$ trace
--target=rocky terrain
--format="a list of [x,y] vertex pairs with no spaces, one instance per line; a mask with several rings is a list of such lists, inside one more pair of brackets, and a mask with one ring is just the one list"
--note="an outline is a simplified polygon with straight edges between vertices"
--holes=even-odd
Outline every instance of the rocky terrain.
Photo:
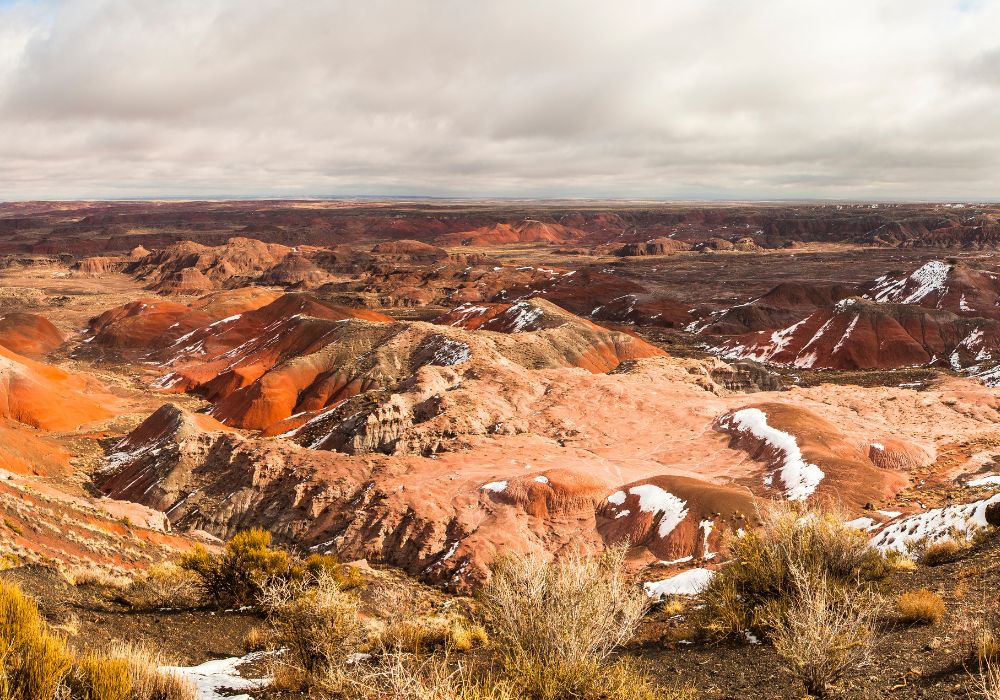
[[448,594],[475,591],[499,553],[554,555],[628,542],[630,572],[653,587],[673,576],[716,570],[735,536],[759,526],[761,503],[776,501],[834,506],[886,550],[984,528],[993,485],[1000,482],[1000,266],[994,261],[995,207],[930,205],[657,205],[600,203],[425,203],[298,202],[25,204],[0,206],[0,509],[9,562],[135,572],[205,542],[213,546],[252,525],[267,528],[284,547],[395,568]]

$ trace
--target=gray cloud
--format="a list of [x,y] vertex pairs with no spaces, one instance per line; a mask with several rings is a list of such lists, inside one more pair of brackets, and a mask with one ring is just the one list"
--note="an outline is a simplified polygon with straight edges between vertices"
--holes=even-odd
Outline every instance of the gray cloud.
[[986,28],[1000,26],[1000,3],[900,0],[695,0],[598,2],[594,0],[364,2],[251,0],[0,0],[0,199],[178,195],[395,194],[670,197],[832,197],[996,199],[1000,156],[1000,41]]

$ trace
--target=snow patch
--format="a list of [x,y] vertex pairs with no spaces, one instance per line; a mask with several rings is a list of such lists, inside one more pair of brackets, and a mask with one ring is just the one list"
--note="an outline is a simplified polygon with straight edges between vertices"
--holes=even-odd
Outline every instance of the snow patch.
[[658,534],[661,538],[669,535],[688,514],[685,501],[653,484],[642,484],[629,489],[630,493],[639,497],[639,503],[640,511],[661,516],[658,528]]
[[271,679],[246,679],[239,672],[239,667],[244,664],[258,660],[268,655],[268,652],[256,652],[245,656],[209,661],[197,666],[189,667],[176,667],[166,666],[161,669],[167,672],[173,673],[189,681],[196,687],[199,700],[252,700],[249,694],[232,695],[223,691],[236,690],[252,690],[265,686]]
[[716,573],[712,570],[701,568],[694,568],[660,581],[644,583],[644,590],[649,597],[657,600],[669,595],[696,595],[702,592],[708,585]]
[[720,421],[720,425],[725,428],[732,428],[740,432],[747,432],[766,442],[784,455],[783,462],[777,473],[785,487],[785,495],[788,500],[804,500],[813,494],[826,474],[816,465],[805,461],[794,436],[769,426],[767,422],[767,415],[758,408],[748,408],[739,410],[728,416],[724,416]]
[[989,498],[965,504],[953,505],[929,510],[903,518],[886,527],[872,541],[872,545],[883,551],[896,551],[905,553],[911,544],[924,539],[930,542],[948,538],[954,532],[967,534],[987,526],[985,512],[988,506],[1000,501],[1000,492]]

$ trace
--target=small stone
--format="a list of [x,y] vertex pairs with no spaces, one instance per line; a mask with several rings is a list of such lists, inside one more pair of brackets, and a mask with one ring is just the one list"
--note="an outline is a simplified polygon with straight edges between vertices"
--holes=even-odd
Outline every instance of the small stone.
[[936,650],[942,647],[942,642],[940,638],[935,637],[928,642],[925,649],[930,650]]

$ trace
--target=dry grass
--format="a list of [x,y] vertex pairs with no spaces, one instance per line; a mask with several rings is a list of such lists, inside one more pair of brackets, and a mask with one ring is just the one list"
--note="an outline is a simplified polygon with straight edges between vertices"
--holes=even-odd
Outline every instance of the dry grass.
[[986,700],[1000,700],[1000,665],[988,660],[981,664],[978,674],[973,674],[973,684],[978,695]]
[[111,658],[123,661],[127,668],[132,690],[129,700],[196,700],[197,692],[190,682],[175,673],[163,670],[164,660],[145,648],[127,644],[121,644],[112,648],[107,655]]
[[793,578],[796,588],[793,600],[771,624],[771,639],[775,649],[790,671],[800,679],[809,695],[822,698],[845,671],[861,663],[869,656],[871,631],[875,619],[877,604],[874,596],[860,589],[836,590],[825,578],[801,569],[793,569]]
[[920,557],[921,563],[930,566],[936,566],[952,562],[958,559],[962,554],[968,550],[970,546],[967,541],[953,538],[948,538],[928,544],[923,547]]
[[274,627],[276,643],[288,649],[289,665],[307,677],[322,677],[332,669],[344,664],[348,656],[359,647],[362,636],[356,601],[351,595],[341,590],[333,578],[321,574],[313,586],[305,582],[276,581],[264,589],[261,599],[269,620]]
[[132,696],[132,684],[129,672],[128,662],[124,659],[89,655],[81,659],[74,671],[74,684],[82,700],[129,700]]
[[578,679],[554,677],[548,671],[530,684],[525,686],[525,678],[510,679],[510,669],[501,666],[495,671],[487,667],[452,662],[448,655],[418,656],[398,651],[379,658],[377,663],[360,666],[351,673],[337,672],[322,681],[319,687],[320,697],[342,700],[461,700],[625,700],[694,700],[696,694],[689,689],[673,690],[657,686],[650,682],[646,669],[629,660],[594,668],[585,678],[600,677],[600,683],[581,684]]
[[904,622],[914,624],[937,624],[943,617],[946,609],[944,601],[940,595],[926,589],[905,592],[896,598],[896,608],[900,619]]
[[484,645],[488,639],[486,629],[460,614],[417,616],[409,619],[380,621],[371,625],[369,632],[369,650],[378,653],[397,651],[418,654],[431,652],[440,649],[452,651],[465,652]]
[[711,632],[723,635],[743,636],[746,632],[765,633],[773,620],[780,619],[783,611],[797,599],[796,571],[827,581],[830,586],[837,588],[852,588],[883,579],[892,570],[885,558],[870,546],[864,533],[848,526],[836,515],[784,504],[775,504],[760,514],[764,526],[730,541],[731,562],[719,570],[704,592],[706,627]]
[[0,657],[0,699],[5,700],[197,700],[194,688],[179,678],[159,670],[159,660],[133,647],[116,647],[103,654],[91,654],[75,660],[62,639],[52,634],[41,618],[36,604],[14,586],[0,583],[0,647],[6,651]]
[[248,630],[244,636],[242,645],[245,653],[252,653],[266,650],[271,647],[271,634],[268,630],[261,626],[254,626]]
[[891,570],[899,572],[913,572],[917,570],[917,563],[908,555],[893,550],[886,553],[886,563]]
[[617,547],[607,551],[603,557],[569,556],[554,563],[547,563],[537,556],[510,556],[499,559],[493,567],[491,578],[482,591],[482,610],[490,628],[491,638],[511,658],[547,659],[572,665],[586,660],[604,662],[613,651],[631,638],[649,603],[643,592],[623,575],[625,548]]
[[127,589],[123,591],[121,598],[136,610],[185,609],[196,607],[200,602],[199,577],[191,571],[172,563],[164,563],[151,566],[144,572],[133,580]]
[[85,587],[89,586],[107,588],[118,590],[126,590],[132,583],[132,579],[127,575],[95,566],[80,567],[64,571],[63,576],[69,584],[79,587]]
[[72,666],[72,657],[62,639],[51,634],[41,618],[36,604],[24,595],[16,586],[0,583],[0,646],[3,650],[0,695],[5,700],[51,700],[55,697]]

